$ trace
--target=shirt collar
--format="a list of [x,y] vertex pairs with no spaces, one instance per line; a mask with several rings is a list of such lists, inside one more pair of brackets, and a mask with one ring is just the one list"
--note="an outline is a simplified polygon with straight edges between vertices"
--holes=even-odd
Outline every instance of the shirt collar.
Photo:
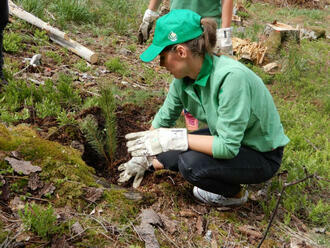
[[197,77],[197,78],[193,84],[197,84],[197,85],[205,87],[207,83],[209,77],[211,73],[213,65],[213,63],[212,59],[210,55],[206,53],[204,59],[201,69]]

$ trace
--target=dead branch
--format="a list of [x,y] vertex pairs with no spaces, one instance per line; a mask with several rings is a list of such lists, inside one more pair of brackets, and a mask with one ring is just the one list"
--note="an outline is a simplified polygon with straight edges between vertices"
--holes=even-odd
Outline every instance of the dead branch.
[[269,231],[273,221],[276,214],[281,200],[284,192],[286,188],[297,184],[305,181],[308,179],[312,178],[316,178],[316,175],[314,174],[310,174],[304,178],[290,183],[284,183],[283,187],[280,193],[274,210],[272,215],[265,232],[262,239],[258,245],[257,248],[260,248],[266,237]]
[[[46,31],[49,36],[51,40],[64,47],[88,61],[93,64],[98,62],[98,55],[92,51],[75,41],[69,38],[67,34],[54,27],[28,12],[24,10],[16,5],[10,0],[9,1],[9,13],[19,18],[28,22],[33,25]],[[17,73],[21,73],[21,71]]]

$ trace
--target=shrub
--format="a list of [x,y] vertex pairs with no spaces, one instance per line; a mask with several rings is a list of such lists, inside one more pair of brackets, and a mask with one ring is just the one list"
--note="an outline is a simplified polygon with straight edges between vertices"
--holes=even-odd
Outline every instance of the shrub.
[[60,229],[61,228],[56,226],[56,217],[54,214],[54,209],[49,204],[48,208],[44,209],[42,206],[35,204],[30,205],[26,204],[24,209],[23,211],[19,211],[19,214],[24,224],[26,230],[30,230],[34,232],[43,238],[49,239],[51,236],[60,230]]
[[114,72],[116,72],[122,75],[125,75],[126,73],[126,65],[122,62],[121,61],[118,57],[115,57],[105,62],[105,65],[109,71]]
[[11,32],[6,32],[4,33],[3,42],[3,46],[5,51],[7,52],[16,53],[26,46],[23,43],[22,45],[22,40],[23,40],[20,34],[15,33]]
[[78,23],[85,23],[92,22],[94,18],[94,15],[89,11],[89,7],[87,1],[85,0],[56,0],[58,1],[54,1],[53,9],[57,14],[63,23],[63,21],[72,21]]

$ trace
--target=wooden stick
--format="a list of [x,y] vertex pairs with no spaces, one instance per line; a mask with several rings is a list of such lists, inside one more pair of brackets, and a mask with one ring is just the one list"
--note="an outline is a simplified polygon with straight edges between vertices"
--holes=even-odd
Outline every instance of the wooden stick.
[[98,60],[98,55],[89,49],[85,47],[77,42],[69,38],[67,39],[51,34],[50,35],[50,39],[56,43],[68,49],[69,50],[85,59],[92,64],[95,64]]
[[68,39],[69,38],[67,34],[63,32],[58,29],[53,27],[47,23],[37,17],[22,9],[16,5],[10,0],[9,1],[9,12],[10,14],[15,16],[28,22],[33,25],[38,27],[44,30],[49,34],[50,33],[55,35],[64,39]]
[[77,42],[69,38],[67,34],[63,32],[58,29],[53,27],[47,23],[26,11],[22,9],[16,5],[10,0],[9,1],[9,13],[15,16],[28,22],[33,25],[45,30],[50,37],[51,40],[83,58],[92,64],[97,63],[98,59],[98,55],[89,49],[85,47]]

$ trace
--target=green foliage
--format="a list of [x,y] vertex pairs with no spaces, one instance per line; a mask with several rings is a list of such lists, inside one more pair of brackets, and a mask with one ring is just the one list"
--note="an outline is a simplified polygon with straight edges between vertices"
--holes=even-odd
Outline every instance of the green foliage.
[[57,116],[57,120],[60,126],[69,125],[77,125],[78,123],[78,121],[74,119],[75,112],[68,112],[64,110],[62,110]]
[[[51,80],[46,80],[45,85],[37,86],[34,84],[30,85],[24,81],[10,81],[3,94],[2,99],[0,96],[1,107],[0,120],[10,123],[19,120],[28,118],[29,114],[28,107],[35,109],[38,117],[43,118],[47,116],[58,116],[63,110],[70,111],[78,110],[81,104],[81,99],[77,90],[73,89],[72,83],[73,79],[70,75],[60,74],[55,85]],[[15,111],[23,106],[25,107],[19,112]]]
[[264,24],[259,24],[258,22],[254,21],[253,25],[245,27],[244,32],[235,33],[234,31],[234,36],[236,36],[243,39],[249,39],[252,41],[258,41],[259,37],[260,34],[264,27]]
[[111,166],[112,165],[116,149],[116,116],[115,112],[116,108],[115,100],[112,91],[112,89],[108,86],[103,85],[100,90],[101,96],[97,99],[98,105],[101,108],[103,117],[104,117],[105,121],[104,127],[100,130],[99,124],[93,115],[88,115],[80,125],[88,141],[98,154],[103,157],[108,161],[108,165]]
[[111,25],[115,32],[121,35],[132,35],[131,30],[137,30],[138,26],[142,20],[143,13],[147,7],[147,2],[143,0],[129,0],[125,1],[119,0],[102,0],[102,8],[99,8],[98,12],[98,16],[100,16],[99,21],[100,24],[107,23]]
[[78,23],[88,23],[93,21],[95,17],[94,18],[94,14],[89,11],[90,8],[87,0],[57,0],[53,2],[52,10],[57,13],[57,15],[61,24],[64,26],[65,22],[72,21]]
[[137,44],[131,44],[127,46],[127,49],[133,53],[135,53],[137,48],[136,45]]
[[127,67],[125,63],[121,61],[119,57],[114,57],[105,62],[105,65],[107,69],[111,72],[116,72],[122,75],[126,75],[127,73]]
[[248,18],[249,17],[249,13],[243,11],[239,11],[238,10],[237,15],[244,19]]
[[45,30],[41,30],[37,28],[38,29],[35,29],[34,35],[34,39],[40,47],[41,46],[47,44],[47,43],[49,40],[49,38],[46,31]]
[[159,79],[158,74],[154,69],[144,65],[142,65],[143,69],[143,74],[144,82],[148,85],[154,85],[154,83],[157,83],[158,77]]
[[105,145],[106,149],[110,162],[111,166],[114,159],[116,148],[116,132],[117,128],[116,123],[116,112],[115,114],[116,108],[115,99],[113,95],[112,90],[109,86],[106,85],[102,85],[100,91],[101,89],[101,96],[99,99],[99,105],[105,118],[105,128],[106,140]]
[[46,51],[45,53],[46,57],[48,57],[52,59],[56,64],[60,64],[62,63],[62,59],[61,54],[60,56],[57,52],[53,51]]
[[309,217],[311,221],[315,224],[320,225],[329,225],[330,221],[330,205],[322,200],[319,200],[316,205],[312,205],[309,213]]
[[11,53],[16,53],[22,50],[25,46],[22,42],[23,39],[22,38],[20,34],[12,32],[4,32],[3,41],[3,46],[5,51]]
[[75,68],[81,72],[86,72],[91,70],[91,67],[87,64],[85,60],[80,59],[80,60],[76,62],[73,66]]
[[107,158],[107,155],[104,147],[106,142],[105,137],[104,130],[99,130],[97,121],[93,115],[89,115],[80,123],[80,127],[84,134],[88,142],[97,153],[102,157]]
[[45,210],[42,206],[35,204],[30,205],[26,204],[24,209],[23,211],[19,211],[19,214],[25,226],[25,230],[30,230],[34,232],[39,236],[46,239],[50,239],[52,235],[58,232],[61,228],[56,225],[56,217],[54,214],[54,210],[50,204]]
[[262,79],[265,84],[271,84],[273,81],[273,75],[271,75],[267,73],[261,68],[252,64],[249,63],[245,65],[250,68],[252,70]]
[[43,0],[18,0],[17,2],[22,6],[24,10],[33,14],[42,19],[43,19],[44,15],[44,10],[46,6],[45,1]]

